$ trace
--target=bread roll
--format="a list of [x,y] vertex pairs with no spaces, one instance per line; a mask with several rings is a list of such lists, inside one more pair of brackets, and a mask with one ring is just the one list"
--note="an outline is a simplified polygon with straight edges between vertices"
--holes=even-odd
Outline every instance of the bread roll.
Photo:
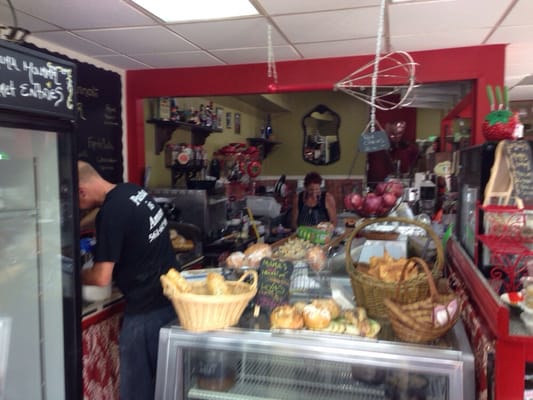
[[315,271],[321,271],[326,266],[327,259],[326,255],[323,249],[319,246],[313,246],[306,251],[306,259],[308,263],[310,268]]
[[214,272],[207,273],[206,281],[207,287],[209,294],[214,295],[224,295],[231,294],[231,290],[225,281],[224,277],[218,273]]
[[312,304],[309,304],[304,307],[303,314],[304,322],[305,326],[309,329],[318,330],[326,328],[330,324],[331,320],[331,316],[329,310],[326,308],[319,308]]
[[311,304],[318,308],[325,308],[329,311],[331,319],[335,319],[339,317],[341,312],[341,309],[339,305],[335,302],[336,301],[330,298],[329,298],[327,299],[319,299],[313,300]]
[[247,248],[244,253],[245,256],[244,265],[248,266],[252,268],[258,268],[261,260],[266,257],[272,257],[272,250],[271,246],[265,243],[256,243]]
[[192,291],[191,287],[189,283],[176,269],[172,268],[166,273],[166,277],[170,279],[174,285],[175,285],[179,292],[188,293]]
[[271,328],[280,329],[300,329],[304,327],[304,322],[302,314],[293,306],[287,305],[283,305],[277,307],[273,309],[270,316],[270,320]]
[[226,264],[228,268],[235,269],[239,269],[244,265],[245,255],[244,253],[240,251],[235,251],[237,252],[232,252],[226,259]]

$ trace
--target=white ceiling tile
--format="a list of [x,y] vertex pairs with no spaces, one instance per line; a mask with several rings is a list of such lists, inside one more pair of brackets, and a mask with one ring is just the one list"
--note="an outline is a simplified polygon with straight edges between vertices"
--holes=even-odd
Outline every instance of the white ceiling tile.
[[516,86],[509,91],[509,100],[512,101],[528,100],[532,100],[531,93],[533,93],[533,87],[531,86]]
[[506,18],[502,22],[502,26],[527,25],[531,24],[532,20],[533,12],[533,1],[529,0],[521,0],[523,1],[518,1]]
[[37,33],[31,36],[50,42],[58,44],[63,47],[90,56],[100,55],[117,54],[111,50],[89,41],[83,38],[78,37],[68,32],[59,32],[45,32]]
[[300,53],[306,58],[340,57],[342,56],[361,55],[374,55],[376,51],[376,38],[372,38],[370,39],[363,39],[317,43],[299,44],[295,46]]
[[187,67],[198,66],[210,66],[223,65],[223,62],[211,56],[207,53],[202,51],[198,51],[194,52],[167,53],[147,54],[133,54],[132,57],[155,68]]
[[101,56],[93,57],[103,62],[121,69],[127,70],[138,69],[146,69],[151,67],[139,62],[134,59],[125,56],[117,55],[105,55]]
[[[266,47],[261,48],[248,48],[238,49],[216,50],[212,51],[212,53],[229,64],[242,64],[267,62],[268,58],[268,51]],[[296,60],[300,58],[290,46],[275,46],[273,49],[275,61],[283,61]]]
[[[503,14],[511,0],[451,0],[439,2],[426,2],[400,3],[389,6],[390,35],[400,35],[425,34],[433,32],[450,31],[460,31],[475,28],[491,28]],[[427,41],[426,46],[430,46],[431,42]]]
[[50,22],[56,25],[61,26],[67,29],[129,26],[152,25],[156,22],[121,0],[16,0],[15,4],[17,8],[33,16]]
[[487,33],[488,29],[477,29],[479,30],[463,31],[454,31],[429,33],[424,35],[415,35],[395,36],[391,38],[391,50],[398,51],[416,51],[427,50],[427,43],[429,42],[433,43],[432,48],[436,49],[471,46],[480,45],[483,39]]
[[493,35],[492,34],[487,43],[504,43],[521,42],[529,40],[527,38],[533,38],[533,25],[529,25],[513,26],[506,27],[502,27],[496,30]]
[[[56,26],[43,21],[21,12],[17,12],[16,14],[18,26],[27,29],[31,32],[36,32],[46,30],[53,30],[58,29]],[[9,7],[5,6],[0,6],[0,24],[8,26],[14,26],[14,20]]]
[[274,21],[291,41],[295,43],[315,42],[332,40],[355,39],[376,36],[379,17],[379,11],[376,7],[353,10],[335,11],[326,12],[319,14],[302,14],[298,15],[274,17]]
[[[208,50],[215,49],[221,49],[251,47],[263,46],[267,46],[267,31],[268,21],[264,18],[248,18],[246,19],[230,20],[185,24],[179,24],[169,25],[169,28],[182,35],[200,47]],[[274,29],[272,29],[272,41],[273,45],[281,45],[286,43],[282,36]]]
[[116,49],[120,52],[125,54],[132,53],[146,53],[165,52],[188,51],[198,50],[197,48],[179,37],[178,35],[162,27],[142,27],[135,28],[96,30],[84,30],[76,31],[76,34],[108,47]]
[[259,0],[258,3],[270,14],[274,15],[294,13],[302,13],[322,11],[371,6],[379,6],[382,0],[311,0]]

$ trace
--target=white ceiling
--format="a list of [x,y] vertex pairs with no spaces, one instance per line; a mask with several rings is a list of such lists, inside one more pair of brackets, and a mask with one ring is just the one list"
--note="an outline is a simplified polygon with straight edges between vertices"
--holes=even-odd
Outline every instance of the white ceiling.
[[[138,9],[126,0],[12,0],[19,26],[31,31],[28,41],[35,39],[63,47],[123,70],[155,68],[208,66],[267,62],[268,53],[267,26],[272,25],[272,42],[275,60],[279,61],[370,54],[375,55],[381,0],[250,0],[260,12],[260,16],[220,21],[167,24]],[[521,85],[533,71],[533,0],[458,0],[420,1],[390,5],[387,0],[385,17],[382,53],[393,51],[415,51],[444,48],[503,43],[507,44],[505,83],[510,87],[510,100],[533,100],[533,85]],[[0,7],[0,23],[9,26],[15,25],[6,0]],[[187,1],[174,1],[177,7],[187,7]]]

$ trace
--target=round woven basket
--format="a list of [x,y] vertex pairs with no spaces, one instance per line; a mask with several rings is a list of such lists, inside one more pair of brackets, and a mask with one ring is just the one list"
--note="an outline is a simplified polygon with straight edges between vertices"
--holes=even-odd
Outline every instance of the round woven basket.
[[[258,274],[256,270],[248,270],[242,275],[238,281],[225,281],[230,288],[232,294],[224,295],[208,295],[206,281],[198,282],[193,282],[190,284],[192,289],[191,293],[175,293],[173,296],[169,297],[179,318],[180,323],[184,330],[202,332],[230,327],[236,325],[249,302],[257,294]],[[244,282],[245,278],[252,276],[252,283],[248,283]]]
[[[428,281],[430,293],[428,297],[422,300],[412,303],[406,304],[400,301],[401,295],[405,281],[400,280],[394,297],[384,299],[384,303],[387,309],[388,316],[395,334],[398,338],[404,341],[414,343],[425,343],[433,341],[445,335],[454,325],[458,319],[460,314],[460,301],[453,293],[445,294],[439,294],[436,287],[432,274],[424,260],[415,257],[411,259],[415,261],[424,269],[424,277]],[[439,326],[435,324],[435,308],[438,306],[443,307],[447,316],[446,322]],[[455,302],[455,313],[451,315],[446,306],[452,302]]]
[[[372,276],[365,272],[369,265],[352,260],[351,250],[352,242],[358,235],[361,230],[370,225],[374,224],[394,222],[413,225],[423,228],[435,244],[436,250],[436,258],[431,271],[436,281],[442,275],[442,271],[444,264],[444,252],[440,239],[429,225],[414,220],[398,217],[387,217],[383,218],[371,219],[364,220],[356,226],[349,237],[345,246],[346,253],[345,258],[346,270],[350,278],[350,281],[357,305],[366,309],[368,316],[375,318],[387,318],[387,310],[384,304],[384,299],[395,297],[397,282],[385,282]],[[416,302],[428,297],[429,293],[429,285],[424,273],[420,273],[403,283],[403,289],[398,300],[404,303]]]

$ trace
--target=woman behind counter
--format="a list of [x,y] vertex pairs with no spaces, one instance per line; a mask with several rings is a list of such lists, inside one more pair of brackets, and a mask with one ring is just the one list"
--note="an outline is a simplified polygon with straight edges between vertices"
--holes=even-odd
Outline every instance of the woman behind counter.
[[304,190],[294,197],[291,217],[291,225],[294,230],[299,226],[315,226],[322,222],[329,222],[335,226],[337,222],[336,204],[333,195],[328,192],[321,192],[322,177],[316,172],[309,172],[304,179]]

